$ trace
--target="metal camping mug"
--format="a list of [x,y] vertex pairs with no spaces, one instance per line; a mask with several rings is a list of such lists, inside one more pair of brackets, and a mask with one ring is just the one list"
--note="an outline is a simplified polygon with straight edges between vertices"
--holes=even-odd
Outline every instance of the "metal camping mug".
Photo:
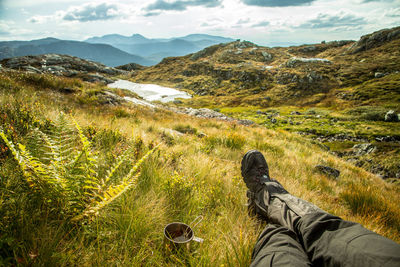
[[199,242],[200,243],[204,241],[202,238],[196,237],[194,235],[193,229],[203,220],[203,216],[200,215],[194,219],[191,223],[192,227],[184,223],[178,222],[174,222],[169,224],[165,226],[164,230],[164,234],[166,246],[172,249],[177,249],[182,248],[189,249],[189,245],[191,241]]

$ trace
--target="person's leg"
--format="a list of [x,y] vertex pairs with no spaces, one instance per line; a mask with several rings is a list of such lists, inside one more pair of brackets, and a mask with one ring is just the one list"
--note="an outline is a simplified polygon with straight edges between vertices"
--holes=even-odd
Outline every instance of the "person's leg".
[[268,169],[268,167],[259,168],[265,160],[259,151],[249,151],[242,160],[242,173],[245,182],[249,189],[248,195],[251,209],[257,213],[259,217],[288,228],[297,234],[299,240],[312,263],[317,265],[328,266],[400,266],[400,246],[394,242],[362,227],[361,225],[353,222],[345,221],[338,217],[327,213],[310,203],[291,195],[276,181],[269,179],[268,171],[263,175],[268,177],[267,181],[251,177],[260,172],[253,169]]
[[251,267],[262,266],[282,266],[307,267],[312,266],[304,250],[297,239],[297,235],[292,231],[284,227],[272,224],[268,224],[258,239],[253,251]]

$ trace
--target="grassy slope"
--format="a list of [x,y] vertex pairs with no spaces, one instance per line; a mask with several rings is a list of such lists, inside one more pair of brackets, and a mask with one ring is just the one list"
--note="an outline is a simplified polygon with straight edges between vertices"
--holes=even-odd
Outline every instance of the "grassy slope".
[[[397,109],[400,98],[398,82],[398,66],[400,65],[399,38],[368,50],[353,54],[347,53],[351,43],[339,47],[329,44],[316,44],[314,51],[304,53],[305,46],[282,48],[270,48],[253,45],[246,48],[239,48],[240,43],[236,42],[226,45],[214,46],[205,51],[203,56],[194,60],[191,55],[164,59],[161,63],[134,74],[132,79],[139,82],[150,82],[187,90],[196,94],[194,98],[184,101],[185,104],[193,106],[246,106],[269,107],[283,105],[310,106],[320,105],[327,107],[339,109],[362,105],[385,105]],[[285,64],[291,57],[322,58],[330,60],[332,64],[322,63],[298,63],[291,67]],[[350,93],[352,97],[345,99],[337,97],[337,93]],[[375,72],[392,74],[382,78],[374,78]],[[321,75],[311,82],[307,82],[311,73]],[[271,55],[272,59],[266,59],[261,56],[263,52]]]
[[[51,205],[45,203],[28,201],[30,194],[21,181],[21,174],[16,171],[16,164],[7,151],[1,153],[0,190],[1,214],[8,214],[0,221],[2,228],[0,254],[9,256],[11,262],[28,263],[40,265],[159,265],[206,265],[248,266],[253,245],[263,226],[247,215],[246,208],[245,187],[240,178],[240,161],[243,154],[250,149],[257,148],[264,153],[270,165],[271,175],[282,183],[290,193],[314,203],[324,209],[345,219],[353,220],[378,233],[400,242],[400,188],[394,184],[387,184],[373,175],[333,156],[300,137],[281,130],[271,130],[260,127],[246,127],[232,123],[195,118],[164,111],[131,106],[115,107],[97,105],[95,91],[100,91],[101,87],[91,88],[85,83],[47,76],[39,82],[26,82],[40,79],[36,76],[0,74],[0,102],[2,107],[9,107],[19,119],[11,122],[2,121],[2,128],[13,126],[16,140],[24,142],[29,131],[28,120],[21,115],[22,108],[40,121],[47,119],[54,120],[61,111],[70,112],[84,129],[93,128],[98,132],[110,131],[114,134],[98,136],[98,141],[94,147],[105,159],[119,154],[125,143],[133,141],[140,136],[146,144],[153,142],[161,143],[160,151],[144,164],[137,188],[130,191],[100,213],[99,217],[92,224],[70,228],[61,215],[52,213]],[[180,255],[166,253],[163,249],[163,228],[168,222],[179,221],[189,223],[200,214],[204,216],[204,220],[196,229],[196,235],[205,239],[203,244],[194,246],[191,253]],[[315,164],[325,164],[341,170],[340,180],[335,181],[313,171]],[[76,88],[77,94],[61,95],[53,90],[63,86]],[[182,135],[166,130],[174,128],[202,132],[208,136],[202,138],[193,132]],[[116,133],[121,134],[121,138],[111,140]]]

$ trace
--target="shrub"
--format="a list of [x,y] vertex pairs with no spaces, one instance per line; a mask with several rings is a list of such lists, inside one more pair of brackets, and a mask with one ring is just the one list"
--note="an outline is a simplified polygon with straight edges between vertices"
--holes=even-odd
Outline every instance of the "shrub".
[[197,134],[198,130],[195,128],[189,125],[185,125],[180,124],[176,125],[173,129],[179,132],[186,134],[186,133],[191,134]]
[[216,136],[209,136],[205,138],[204,139],[206,143],[206,145],[202,150],[206,152],[212,150],[217,145],[221,145],[231,149],[240,149],[245,145],[246,141],[245,137],[239,134],[235,133],[230,133],[227,135],[222,137]]
[[223,142],[226,147],[233,149],[240,149],[245,145],[246,141],[246,140],[242,135],[235,133],[230,133],[226,138],[225,136],[224,142]]
[[385,115],[387,111],[384,107],[376,106],[362,106],[349,110],[347,113],[354,116],[358,117],[358,118],[363,120],[378,121],[384,121]]

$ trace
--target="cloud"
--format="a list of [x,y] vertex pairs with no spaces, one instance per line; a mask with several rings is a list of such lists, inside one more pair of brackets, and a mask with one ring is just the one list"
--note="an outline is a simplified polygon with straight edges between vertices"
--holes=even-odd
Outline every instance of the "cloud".
[[151,4],[146,7],[145,8],[146,11],[152,11],[156,10],[160,11],[163,10],[167,11],[170,10],[179,11],[183,11],[187,9],[188,7],[193,6],[214,7],[221,5],[222,0],[181,0],[173,1],[159,0],[155,0],[157,1]]
[[360,0],[361,3],[378,2],[394,2],[394,0]]
[[253,24],[252,27],[265,27],[270,25],[270,22],[268,21],[260,21],[260,22]]
[[12,36],[12,37],[25,35],[31,33],[31,30],[30,30],[23,28],[17,27],[13,21],[0,20],[0,36],[9,37],[7,36]]
[[394,18],[399,18],[400,16],[400,8],[393,8],[385,12],[385,16],[387,17]]
[[346,14],[342,12],[336,15],[326,14],[318,14],[317,17],[304,22],[296,28],[319,29],[327,28],[344,27],[347,29],[354,28],[358,28],[362,25],[368,22],[362,17],[358,17],[352,14]]
[[220,18],[209,18],[204,21],[201,22],[200,27],[213,28],[218,27],[222,27],[220,26],[225,24],[225,21]]
[[54,18],[54,16],[52,15],[48,16],[34,16],[28,19],[27,21],[31,23],[41,24],[46,22]]
[[264,7],[281,7],[294,6],[298,6],[310,4],[316,0],[241,0],[244,4],[249,5]]
[[83,22],[103,20],[108,20],[113,19],[119,16],[119,9],[116,4],[100,3],[91,3],[80,6],[74,7],[68,9],[61,19],[71,21],[78,21]]

